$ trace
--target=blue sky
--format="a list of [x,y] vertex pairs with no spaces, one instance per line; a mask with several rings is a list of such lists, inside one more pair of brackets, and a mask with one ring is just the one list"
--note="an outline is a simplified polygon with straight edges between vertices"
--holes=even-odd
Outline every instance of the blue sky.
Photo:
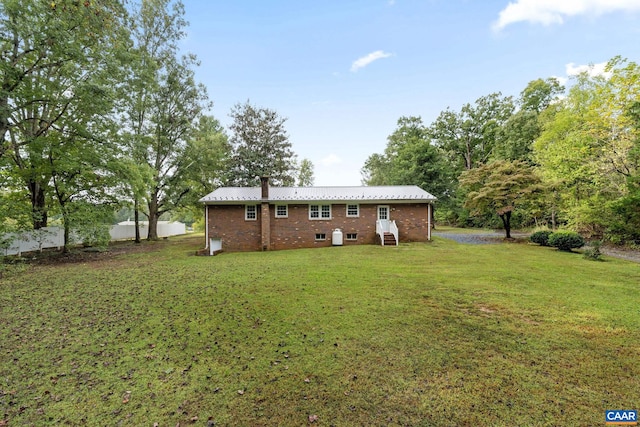
[[273,109],[287,119],[286,127],[297,157],[310,159],[315,165],[315,186],[361,185],[360,170],[369,155],[382,152],[400,116],[421,116],[427,126],[448,106],[457,112],[462,105],[494,92],[517,96],[531,80],[553,76],[563,78],[590,64],[597,67],[618,54],[637,63],[640,49],[640,0],[349,0],[290,0],[258,1],[184,0],[187,20],[191,23],[181,48],[197,55],[202,63],[195,75],[207,88],[214,105],[211,113],[225,125],[230,124],[229,113],[233,105],[249,100],[253,105]]

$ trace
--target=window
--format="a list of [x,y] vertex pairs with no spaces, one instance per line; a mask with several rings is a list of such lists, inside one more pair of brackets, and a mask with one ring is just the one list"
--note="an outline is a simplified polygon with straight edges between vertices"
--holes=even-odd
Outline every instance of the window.
[[255,205],[246,205],[245,208],[245,220],[256,220],[257,218],[257,206]]
[[331,219],[331,205],[309,205],[309,219]]
[[321,241],[326,240],[326,234],[324,233],[316,233],[315,236],[315,240],[317,241]]
[[278,218],[287,218],[288,216],[288,206],[286,205],[276,205],[275,217]]
[[346,233],[346,240],[357,240],[357,233]]
[[389,220],[389,206],[378,206],[378,220]]
[[359,205],[355,204],[348,204],[346,210],[347,208],[347,217],[359,217]]

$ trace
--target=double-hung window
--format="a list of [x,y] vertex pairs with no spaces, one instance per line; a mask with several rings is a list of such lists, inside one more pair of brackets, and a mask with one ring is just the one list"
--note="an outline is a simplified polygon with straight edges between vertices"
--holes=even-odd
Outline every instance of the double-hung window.
[[309,219],[331,219],[331,205],[309,205]]
[[246,205],[245,208],[245,220],[249,221],[253,221],[257,219],[257,206],[255,205]]
[[359,217],[359,205],[357,204],[347,204],[346,211],[347,218],[348,217]]

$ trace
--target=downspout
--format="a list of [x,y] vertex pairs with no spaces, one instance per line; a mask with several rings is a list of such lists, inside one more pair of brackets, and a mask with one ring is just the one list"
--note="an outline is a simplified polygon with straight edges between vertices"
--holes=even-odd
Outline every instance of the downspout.
[[270,250],[271,243],[270,228],[269,196],[269,176],[265,176],[260,178],[261,182],[261,242],[262,250],[266,251]]
[[432,205],[430,202],[428,205],[428,241],[432,240],[431,239],[431,227],[432,209]]
[[205,202],[205,240],[206,238],[205,245],[205,249],[209,249],[210,246],[209,241],[209,235],[208,231],[209,231],[208,211],[208,206]]

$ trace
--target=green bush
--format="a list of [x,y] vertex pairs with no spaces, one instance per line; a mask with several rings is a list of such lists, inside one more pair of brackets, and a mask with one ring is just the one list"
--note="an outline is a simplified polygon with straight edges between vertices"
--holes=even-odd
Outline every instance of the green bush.
[[93,247],[103,249],[107,248],[111,239],[109,231],[110,230],[110,226],[106,224],[92,223],[83,224],[75,230],[77,240],[81,242],[86,247]]
[[583,253],[583,257],[586,259],[597,261],[602,259],[601,258],[602,254],[600,249],[601,247],[601,242],[600,240],[596,240],[591,243],[591,244],[589,248],[585,249]]
[[549,246],[548,240],[550,235],[554,233],[553,232],[549,230],[540,230],[542,231],[538,231],[531,234],[530,239],[531,242],[538,244],[542,246]]
[[549,236],[548,241],[549,246],[555,247],[560,250],[567,251],[571,251],[571,249],[583,247],[585,242],[581,235],[575,232],[571,231],[559,231],[553,233]]

